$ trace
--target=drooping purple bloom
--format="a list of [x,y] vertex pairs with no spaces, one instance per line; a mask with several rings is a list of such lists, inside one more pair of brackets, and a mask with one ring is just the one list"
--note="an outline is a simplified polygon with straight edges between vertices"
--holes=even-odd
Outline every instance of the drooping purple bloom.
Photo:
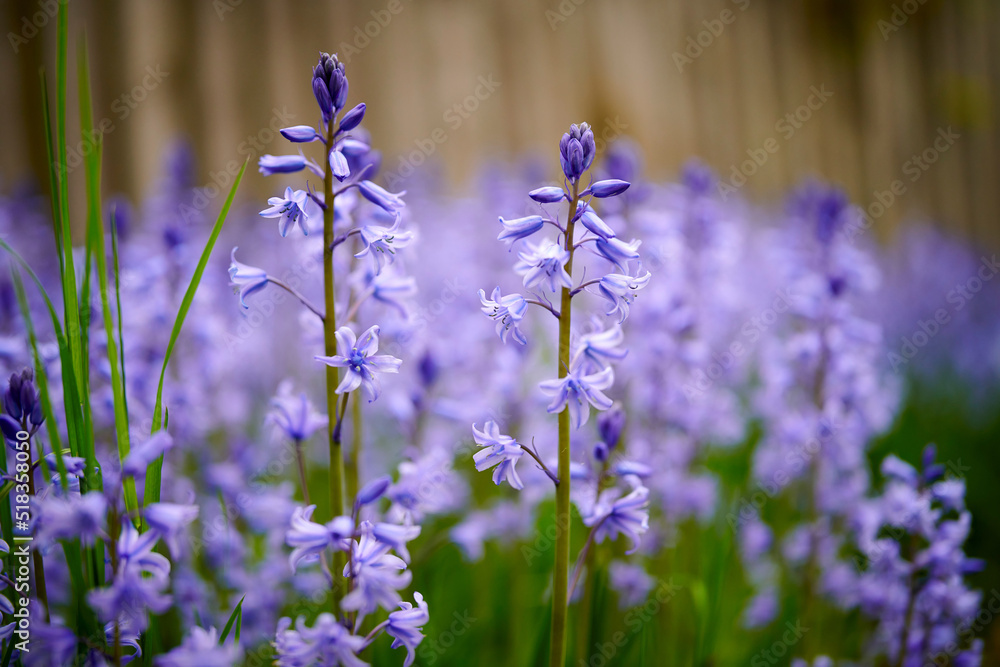
[[588,421],[591,406],[598,410],[607,410],[614,402],[601,391],[613,385],[613,370],[609,367],[597,373],[586,375],[571,370],[564,378],[545,381],[538,386],[546,394],[554,397],[547,410],[551,414],[560,412],[568,405],[574,429],[578,429]]
[[619,318],[619,324],[623,322],[628,318],[630,305],[638,297],[637,292],[648,284],[651,275],[648,271],[641,275],[634,276],[614,273],[605,275],[598,285],[600,294],[606,298],[611,304],[606,314],[611,315],[617,314]]
[[350,167],[347,159],[344,153],[338,149],[333,149],[329,155],[329,164],[333,175],[338,181],[343,182],[351,175]]
[[262,217],[279,218],[279,233],[284,238],[294,226],[298,225],[304,235],[308,235],[310,220],[322,220],[322,209],[309,193],[302,190],[293,190],[287,186],[283,197],[271,197],[268,201],[271,207],[259,212]]
[[365,646],[365,638],[353,635],[328,612],[319,615],[312,627],[307,626],[303,617],[297,619],[295,629],[291,628],[291,619],[284,617],[279,620],[275,640],[278,667],[310,667],[314,665],[324,665],[350,667],[369,667],[367,663],[356,656]]
[[278,393],[271,401],[271,411],[268,416],[269,420],[294,441],[303,442],[309,438],[314,432],[329,425],[327,416],[317,411],[304,391],[296,395],[292,393],[290,383],[286,381],[279,386]]
[[571,254],[554,241],[546,240],[537,245],[529,242],[526,250],[519,252],[519,261],[514,268],[523,278],[523,284],[529,288],[543,286],[550,291],[555,292],[563,287],[568,288],[573,288],[572,279],[564,267],[569,260]]
[[366,103],[360,103],[342,116],[339,127],[341,132],[347,132],[357,127],[362,121],[365,115],[366,107]]
[[502,342],[506,343],[509,334],[514,340],[523,345],[527,344],[527,339],[520,330],[518,326],[527,311],[528,303],[520,294],[509,294],[503,297],[498,286],[493,291],[490,299],[487,299],[484,290],[479,289],[479,297],[482,304],[481,311],[496,322],[496,331]]
[[308,125],[299,125],[281,129],[279,133],[288,140],[295,143],[306,143],[315,141],[320,139],[319,135],[313,127]]
[[369,180],[362,180],[358,185],[358,189],[365,198],[389,213],[398,216],[405,207],[405,203],[401,198],[405,191],[395,194],[388,191]]
[[354,584],[354,589],[342,599],[342,608],[346,611],[357,611],[363,615],[371,614],[379,607],[388,610],[394,609],[400,602],[399,590],[409,585],[412,575],[406,568],[406,563],[399,557],[389,553],[390,546],[376,539],[373,533],[374,527],[367,521],[362,523],[360,528],[361,536],[359,540],[352,541],[353,557],[344,569],[344,576],[351,578]]
[[391,646],[393,648],[406,647],[407,655],[402,667],[409,667],[414,663],[416,647],[420,644],[424,637],[421,630],[429,621],[429,615],[428,606],[420,592],[414,592],[414,600],[417,605],[416,607],[405,601],[400,602],[400,610],[389,613],[386,631],[394,640]]
[[302,155],[288,155],[278,156],[267,154],[259,157],[259,169],[260,173],[266,176],[281,173],[295,173],[304,169],[307,165],[306,158]]
[[592,332],[580,335],[576,342],[575,349],[570,362],[570,368],[578,371],[585,375],[595,373],[607,368],[612,361],[619,361],[625,358],[627,351],[621,347],[624,341],[624,333],[618,323],[606,330]]
[[482,431],[473,426],[474,441],[483,448],[473,456],[477,471],[483,471],[496,466],[492,477],[495,484],[499,485],[505,479],[513,489],[519,490],[523,488],[523,483],[517,473],[515,467],[517,462],[524,453],[520,445],[511,436],[500,433],[499,426],[491,420],[485,423]]
[[398,373],[401,360],[390,355],[377,355],[379,339],[379,325],[373,325],[357,339],[352,329],[346,326],[338,328],[336,337],[340,354],[332,356],[316,356],[315,359],[333,367],[347,368],[347,372],[336,390],[338,394],[353,391],[360,386],[364,389],[370,403],[375,401],[381,393],[381,384],[377,373]]
[[626,496],[620,498],[621,491],[617,489],[608,489],[602,492],[590,515],[584,518],[584,524],[590,527],[596,526],[595,541],[599,543],[609,537],[613,540],[621,533],[631,540],[631,547],[625,554],[634,553],[638,548],[641,535],[648,530],[648,515],[649,493],[647,488],[640,486],[634,489]]
[[265,288],[269,281],[267,273],[262,269],[237,262],[235,254],[239,247],[234,247],[231,252],[231,261],[229,269],[230,283],[232,287],[238,288],[241,306],[246,309],[249,307],[245,300],[250,295]]
[[353,534],[354,525],[349,517],[336,517],[325,525],[314,522],[311,518],[316,506],[310,505],[303,507],[298,507],[294,510],[289,529],[286,533],[286,544],[294,548],[289,558],[289,563],[293,572],[301,561],[314,562],[329,547],[341,548],[342,542]]
[[629,188],[631,184],[626,181],[618,179],[606,179],[594,183],[584,194],[589,193],[598,198],[604,198],[613,197],[621,194]]
[[540,203],[556,203],[567,198],[565,191],[561,188],[553,186],[546,186],[531,191],[527,195],[533,200]]
[[393,263],[396,249],[403,248],[410,244],[413,238],[413,232],[399,230],[399,219],[397,218],[394,224],[390,227],[371,224],[365,226],[360,229],[360,237],[365,247],[354,256],[358,258],[368,256],[372,258],[376,275],[382,272],[385,265]]
[[640,240],[634,239],[630,242],[625,242],[616,237],[603,237],[597,239],[594,244],[594,251],[600,256],[604,258],[616,266],[620,271],[628,271],[628,262],[634,260],[638,260],[640,256],[638,252],[638,248],[641,244]]
[[542,228],[545,223],[545,219],[539,215],[532,215],[521,218],[506,220],[500,215],[499,220],[503,228],[497,239],[505,242],[511,245],[516,241],[531,236]]

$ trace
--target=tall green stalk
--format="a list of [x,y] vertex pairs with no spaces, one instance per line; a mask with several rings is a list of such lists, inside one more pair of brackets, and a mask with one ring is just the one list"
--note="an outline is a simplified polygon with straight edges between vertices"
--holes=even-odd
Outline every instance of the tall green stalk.
[[[568,576],[570,556],[570,414],[568,404],[558,416],[558,481],[556,487],[556,526],[557,530],[553,579],[553,608],[551,626],[550,667],[564,667],[566,655],[566,631],[568,594]],[[565,378],[568,372],[570,356],[571,307],[572,290],[563,286],[561,293],[559,327],[558,378]],[[578,183],[573,182],[573,191],[568,213],[565,237],[565,249],[570,253],[565,269],[572,276],[574,245],[574,218],[579,200]]]
[[[333,258],[334,242],[334,209],[333,174],[327,158],[324,180],[324,300],[325,306],[324,333],[325,355],[332,356],[337,355],[335,299],[335,282]],[[329,481],[331,517],[344,515],[344,498],[345,476],[343,455],[338,428],[339,416],[336,389],[339,383],[339,373],[336,367],[326,366],[326,383],[330,463],[329,472]],[[335,614],[339,614],[339,606],[343,593],[338,578],[344,564],[344,554],[338,550],[333,557],[333,575],[332,600]],[[333,143],[335,129],[335,119],[331,119],[327,128],[327,156]]]

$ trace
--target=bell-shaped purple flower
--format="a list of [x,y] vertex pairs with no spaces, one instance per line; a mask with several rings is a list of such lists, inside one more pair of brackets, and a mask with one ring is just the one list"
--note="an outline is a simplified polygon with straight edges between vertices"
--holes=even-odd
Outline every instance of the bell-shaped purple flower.
[[511,487],[517,490],[523,489],[523,484],[516,471],[515,465],[524,452],[520,445],[510,436],[501,434],[498,425],[491,420],[485,423],[482,431],[473,426],[474,441],[483,448],[473,456],[477,471],[483,471],[496,466],[492,478],[495,484],[499,485],[505,478]]
[[598,431],[603,442],[611,449],[616,447],[624,430],[626,418],[624,410],[619,405],[615,405],[610,409],[600,414],[597,420]]
[[589,193],[598,198],[604,198],[613,197],[623,193],[631,186],[627,181],[616,179],[607,179],[596,182],[587,189],[583,194],[585,195]]
[[374,538],[371,522],[362,522],[360,540],[353,542],[353,557],[344,570],[344,576],[351,578],[354,585],[353,589],[342,601],[342,608],[346,611],[358,611],[362,616],[373,612],[379,607],[388,610],[394,609],[400,602],[399,590],[409,585],[412,575],[406,568],[406,563],[400,558],[389,553],[390,546]]
[[401,198],[405,191],[397,194],[391,193],[369,180],[362,180],[358,185],[358,189],[365,198],[378,206],[387,212],[398,216],[405,206],[405,202]]
[[147,506],[143,511],[143,515],[150,527],[166,543],[171,554],[176,559],[181,554],[180,537],[185,527],[193,521],[199,515],[199,507],[195,505],[184,505],[172,503],[158,502]]
[[345,667],[369,667],[367,663],[356,656],[366,645],[365,638],[354,635],[330,613],[322,613],[317,618],[312,628],[308,627],[303,616],[297,619],[295,629],[291,629],[292,621],[287,617],[281,618],[278,622],[274,645],[277,655],[276,664],[280,667],[304,667],[312,665],[339,665]]
[[333,175],[338,181],[342,182],[350,176],[350,167],[347,159],[344,153],[338,149],[334,149],[329,156],[329,163]]
[[630,242],[625,242],[620,239],[612,237],[603,237],[596,240],[595,245],[595,251],[599,256],[603,257],[616,266],[620,271],[628,271],[628,262],[631,260],[638,260],[640,256],[638,252],[641,241],[635,239]]
[[634,276],[612,273],[603,277],[598,286],[601,295],[605,297],[611,304],[606,314],[610,315],[619,314],[619,323],[625,322],[629,314],[629,307],[637,296],[637,292],[648,284],[651,275],[648,271],[641,275]]
[[91,491],[81,496],[62,496],[50,495],[37,500],[37,531],[36,536],[42,543],[58,540],[70,540],[79,538],[84,545],[93,545],[98,537],[104,534],[106,525],[107,501],[103,493],[99,491]]
[[325,525],[314,522],[311,518],[316,505],[295,508],[292,516],[290,526],[285,535],[286,544],[294,548],[288,560],[292,570],[296,570],[298,564],[303,561],[308,563],[316,561],[327,548],[342,548],[343,542],[353,534],[354,525],[349,517],[336,517]]
[[602,492],[590,515],[584,519],[584,524],[589,527],[597,526],[594,540],[599,543],[609,537],[613,540],[621,533],[628,537],[631,542],[631,547],[625,554],[633,554],[638,548],[641,535],[648,530],[648,501],[649,492],[647,488],[639,486],[623,497],[618,497],[621,492],[617,489],[608,489]]
[[366,103],[360,103],[344,115],[341,120],[339,127],[340,131],[345,132],[349,131],[357,127],[363,120],[366,110]]
[[309,220],[322,220],[322,209],[309,193],[302,190],[293,191],[291,187],[287,187],[283,197],[271,197],[268,201],[271,207],[259,212],[262,217],[279,218],[279,232],[283,238],[297,224],[306,236],[309,232]]
[[307,161],[303,155],[288,155],[278,156],[266,154],[259,158],[258,164],[260,173],[266,176],[272,175],[278,173],[295,173],[304,169],[307,165]]
[[615,239],[616,235],[613,229],[598,216],[591,206],[584,204],[580,204],[583,211],[579,219],[584,227],[605,241]]
[[12,443],[17,441],[17,433],[22,430],[22,426],[28,427],[28,433],[34,433],[44,420],[39,394],[35,387],[34,374],[31,368],[26,368],[19,373],[15,373],[10,376],[7,388],[3,394],[2,401],[4,414],[0,415],[0,429],[7,440]]
[[369,255],[372,259],[376,275],[380,274],[386,264],[390,264],[394,261],[396,249],[407,247],[413,240],[413,233],[409,231],[399,231],[400,222],[398,217],[391,227],[371,224],[363,226],[360,230],[360,236],[364,246],[354,257],[361,258]]
[[569,197],[562,188],[553,186],[545,186],[531,191],[528,195],[532,200],[541,203],[556,203]]
[[619,324],[615,324],[607,330],[588,333],[579,336],[576,342],[575,351],[571,359],[570,367],[585,374],[595,373],[604,369],[613,361],[619,361],[627,355],[627,351],[621,347],[624,341],[624,334]]
[[123,463],[122,470],[123,475],[130,475],[137,478],[143,478],[149,465],[173,447],[174,443],[170,435],[165,431],[158,431],[146,440],[137,444],[133,441],[131,450]]
[[402,360],[388,355],[377,355],[379,331],[378,324],[367,329],[358,340],[353,331],[347,326],[339,328],[335,334],[340,354],[332,356],[318,356],[314,358],[330,366],[346,368],[347,372],[336,390],[338,394],[353,391],[360,386],[364,389],[370,403],[376,400],[382,391],[378,373],[398,373]]
[[544,225],[545,221],[543,217],[539,215],[533,215],[517,219],[505,220],[502,216],[498,218],[504,230],[498,235],[497,239],[505,242],[511,245],[517,240],[528,237],[541,229]]
[[553,396],[553,400],[546,410],[551,414],[560,412],[568,406],[574,428],[578,429],[588,421],[591,406],[598,410],[607,410],[614,403],[601,391],[611,387],[614,378],[612,369],[609,367],[598,373],[587,375],[571,371],[564,378],[545,381],[538,385],[545,394]]
[[250,295],[265,288],[269,281],[267,273],[262,269],[238,262],[234,256],[239,247],[234,247],[231,252],[231,262],[228,270],[230,278],[230,286],[238,289],[241,306],[246,309],[250,308],[245,300]]
[[281,129],[279,132],[288,140],[295,143],[306,143],[315,141],[320,139],[319,135],[313,127],[308,125],[299,125]]
[[304,442],[317,430],[325,427],[329,424],[327,416],[317,411],[304,391],[296,395],[291,393],[291,384],[286,381],[279,386],[278,393],[271,401],[271,411],[267,418],[284,432],[291,439],[298,442]]
[[375,502],[383,496],[392,483],[392,478],[387,475],[383,475],[367,483],[357,494],[355,501],[355,506],[360,507]]
[[519,261],[514,268],[523,278],[523,284],[530,288],[543,286],[554,293],[563,287],[569,288],[573,287],[570,275],[566,271],[565,266],[571,254],[551,239],[536,245],[529,242],[526,250],[519,252]]
[[406,647],[407,655],[402,667],[411,667],[414,661],[416,648],[421,642],[424,637],[421,630],[429,621],[428,606],[420,592],[414,592],[414,600],[417,605],[416,607],[405,601],[400,602],[400,610],[389,613],[386,631],[394,640],[391,646],[393,648]]
[[508,335],[512,336],[514,340],[523,345],[527,343],[527,339],[519,329],[519,324],[527,311],[528,303],[520,294],[510,294],[506,296],[501,295],[500,288],[496,287],[493,291],[490,299],[487,299],[484,290],[479,290],[479,297],[482,304],[481,311],[496,322],[496,331],[502,342],[506,343]]

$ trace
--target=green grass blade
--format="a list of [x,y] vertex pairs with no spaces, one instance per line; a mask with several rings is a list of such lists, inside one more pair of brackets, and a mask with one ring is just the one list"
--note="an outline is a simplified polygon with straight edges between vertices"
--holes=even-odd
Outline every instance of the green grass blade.
[[39,72],[42,97],[44,132],[49,171],[53,229],[55,237],[57,255],[59,260],[60,276],[64,270],[61,217],[61,207],[59,195],[58,177],[56,169],[56,160],[54,152],[51,124],[51,117],[46,76],[44,68],[40,68]]
[[242,605],[245,598],[245,594],[234,609],[231,614],[219,638],[219,645],[224,644],[235,623],[236,625],[236,630],[235,639],[238,644],[239,640],[239,636],[242,616]]
[[[158,431],[161,425],[162,395],[167,366],[186,317],[191,306],[202,276],[206,268],[212,251],[225,221],[246,168],[248,161],[245,161],[236,177],[218,217],[184,296],[173,327],[164,358],[158,385],[154,410],[152,432]],[[148,505],[159,501],[162,466],[162,456],[148,466],[143,504]]]
[[32,354],[36,382],[38,386],[43,415],[46,421],[46,427],[45,432],[49,435],[50,449],[55,455],[56,463],[62,489],[68,488],[67,472],[63,458],[63,447],[59,430],[52,408],[47,374],[39,353],[37,335],[35,330],[22,280],[16,268],[12,266],[12,278],[19,307],[25,325]]

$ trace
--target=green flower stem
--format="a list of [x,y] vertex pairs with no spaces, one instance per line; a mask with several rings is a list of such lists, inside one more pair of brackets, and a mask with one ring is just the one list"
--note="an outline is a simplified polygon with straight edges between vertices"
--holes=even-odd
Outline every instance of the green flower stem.
[[[550,652],[550,667],[564,667],[566,656],[566,637],[568,590],[568,575],[570,556],[570,415],[568,405],[558,416],[558,465],[557,474],[559,481],[556,487],[556,523],[557,531],[553,580],[553,603]],[[564,287],[561,294],[559,329],[558,378],[566,377],[570,360],[571,290]],[[578,185],[575,181],[567,219],[565,238],[565,249],[570,253],[565,269],[572,276],[574,245],[574,218],[579,199]]]
[[[326,356],[337,355],[335,297],[335,283],[333,259],[334,241],[334,202],[332,170],[327,161],[324,178],[324,339]],[[336,367],[326,366],[326,380],[330,463],[329,470],[329,481],[331,517],[344,515],[344,463],[338,430],[339,418],[336,389],[339,384],[339,373]],[[333,576],[332,599],[334,614],[340,616],[340,602],[343,596],[343,588],[339,579],[344,563],[344,554],[338,551],[334,553],[332,571]],[[328,125],[326,141],[327,153],[333,144],[335,120],[331,119]]]

